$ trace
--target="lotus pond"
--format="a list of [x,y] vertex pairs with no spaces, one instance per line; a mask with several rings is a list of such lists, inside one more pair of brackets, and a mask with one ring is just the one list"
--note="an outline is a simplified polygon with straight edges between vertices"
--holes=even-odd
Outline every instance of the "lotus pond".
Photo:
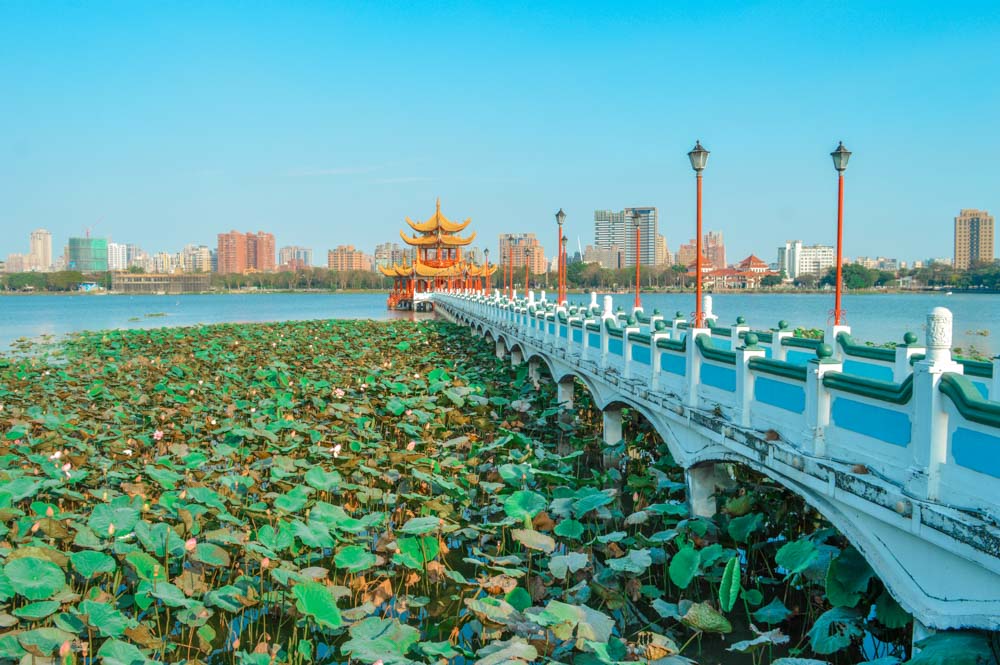
[[[525,367],[511,369],[465,330],[442,322],[324,321],[80,333],[55,346],[23,345],[0,364],[0,662],[136,664],[148,662],[229,663],[577,663],[898,663],[908,656],[910,618],[891,598],[860,555],[813,510],[766,479],[735,468],[711,520],[688,515],[682,474],[664,444],[638,415],[626,413],[624,441],[610,448],[600,441],[599,417],[581,387],[572,414],[559,409],[551,382],[529,382]],[[991,638],[977,633],[932,637],[912,663],[975,662],[991,657]]]

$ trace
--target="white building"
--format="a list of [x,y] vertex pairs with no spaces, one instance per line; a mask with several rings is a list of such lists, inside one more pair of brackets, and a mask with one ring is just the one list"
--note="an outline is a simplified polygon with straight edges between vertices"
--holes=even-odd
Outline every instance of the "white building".
[[110,242],[107,245],[107,262],[109,271],[123,271],[127,269],[129,264],[128,259],[127,244]]
[[802,275],[809,274],[821,276],[836,264],[836,256],[834,247],[816,244],[817,245],[804,246],[800,240],[786,241],[784,246],[778,248],[778,256],[777,265],[779,272],[784,271],[787,279],[795,279]]
[[183,272],[197,273],[198,272],[212,272],[212,249],[205,245],[201,245],[187,244],[182,250],[179,256],[179,266]]

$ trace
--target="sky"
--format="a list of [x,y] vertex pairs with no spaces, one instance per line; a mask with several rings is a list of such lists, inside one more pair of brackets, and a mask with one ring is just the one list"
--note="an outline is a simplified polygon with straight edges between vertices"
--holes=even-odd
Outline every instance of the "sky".
[[148,251],[177,251],[186,243],[215,245],[217,233],[231,229],[273,231],[278,245],[310,245],[318,264],[333,246],[349,243],[370,252],[378,242],[397,240],[405,218],[426,219],[437,196],[451,219],[472,218],[479,245],[495,248],[500,232],[535,232],[554,254],[556,210],[564,208],[571,248],[593,242],[593,210],[655,204],[670,251],[695,236],[695,181],[686,154],[698,138],[711,152],[704,180],[704,228],[723,231],[731,262],[753,252],[770,262],[785,239],[833,245],[836,235],[836,174],[829,154],[841,139],[854,154],[846,174],[844,254],[914,259],[952,254],[952,220],[961,208],[1000,209],[1000,2],[883,1],[835,2],[434,2],[0,2],[0,255],[27,251],[30,230],[48,227],[57,249],[90,226],[93,235],[138,244]]

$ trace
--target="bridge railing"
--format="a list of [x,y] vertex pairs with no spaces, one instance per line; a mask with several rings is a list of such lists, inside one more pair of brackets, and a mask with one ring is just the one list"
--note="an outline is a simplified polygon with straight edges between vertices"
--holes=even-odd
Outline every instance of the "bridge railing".
[[[940,307],[928,314],[926,344],[918,346],[912,333],[892,350],[859,345],[841,331],[834,345],[792,337],[786,326],[758,333],[751,330],[740,320],[720,335],[721,328],[691,328],[678,318],[620,316],[611,311],[610,296],[600,308],[594,296],[589,306],[566,308],[528,298],[513,303],[502,297],[471,294],[438,295],[439,305],[466,320],[484,323],[510,346],[520,344],[528,357],[533,349],[553,355],[637,394],[647,390],[676,398],[678,404],[719,414],[739,426],[772,433],[809,455],[854,464],[859,473],[872,473],[905,487],[914,496],[982,510],[1000,519],[1000,403],[987,398],[998,394],[997,367],[951,357],[951,313]],[[875,377],[850,370],[852,363],[866,363],[881,370]]]

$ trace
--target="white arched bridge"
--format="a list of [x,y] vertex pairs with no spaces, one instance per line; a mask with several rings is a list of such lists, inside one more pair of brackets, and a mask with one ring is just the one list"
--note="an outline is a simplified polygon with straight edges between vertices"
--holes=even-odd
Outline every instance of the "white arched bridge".
[[928,314],[925,344],[909,333],[896,348],[878,348],[855,343],[848,327],[831,327],[824,338],[834,343],[795,337],[782,322],[776,330],[752,331],[741,318],[731,326],[690,327],[682,318],[613,313],[609,296],[600,308],[593,293],[589,307],[555,306],[529,294],[526,299],[453,292],[434,294],[435,310],[447,319],[466,326],[496,345],[497,354],[516,363],[527,362],[534,377],[543,362],[558,385],[559,400],[571,407],[575,379],[586,385],[604,416],[604,440],[613,445],[621,440],[621,409],[626,406],[642,414],[665,440],[676,461],[687,470],[689,503],[694,514],[708,516],[715,512],[716,462],[743,464],[763,473],[804,498],[842,532],[867,559],[897,601],[927,629],[1000,628],[1000,357],[989,364],[951,356],[951,313],[940,307]]

